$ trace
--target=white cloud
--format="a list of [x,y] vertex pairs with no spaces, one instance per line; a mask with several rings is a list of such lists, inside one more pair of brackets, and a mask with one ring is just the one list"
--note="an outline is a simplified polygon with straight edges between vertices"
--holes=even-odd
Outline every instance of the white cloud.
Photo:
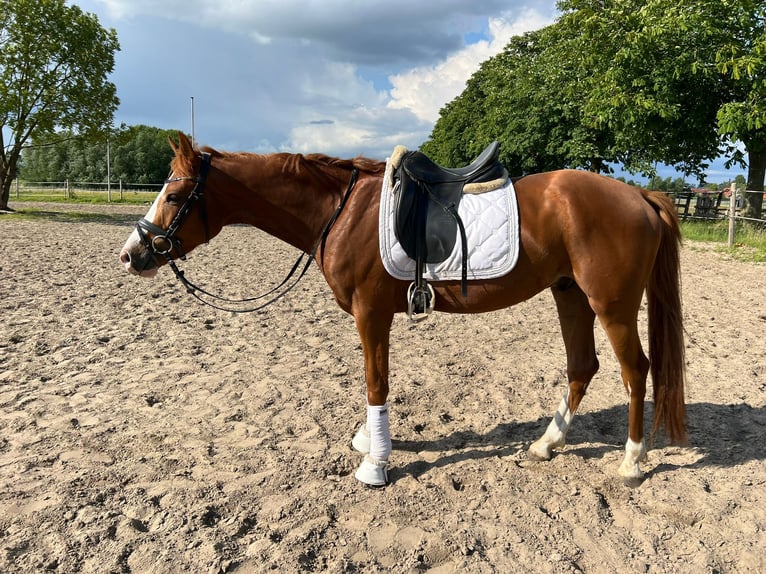
[[550,24],[552,20],[536,11],[527,9],[516,19],[510,20],[510,16],[489,19],[489,40],[479,42],[468,46],[444,60],[435,64],[418,67],[390,77],[392,85],[390,107],[396,109],[410,109],[417,117],[432,123],[438,119],[440,109],[464,90],[466,82],[477,69],[480,63],[499,53],[512,37]]
[[[500,52],[512,36],[550,24],[551,19],[533,10],[527,10],[515,18],[491,18],[488,23],[489,39],[470,45],[437,63],[412,69],[388,77],[393,87],[388,94],[378,94],[373,98],[364,99],[366,105],[358,107],[352,111],[346,110],[341,114],[330,113],[331,122],[302,124],[291,129],[289,138],[283,147],[303,152],[332,149],[345,156],[362,153],[376,157],[385,157],[395,145],[402,144],[412,149],[418,147],[427,137],[443,106],[463,91],[466,82],[482,62]],[[354,91],[353,86],[360,81],[353,67],[346,70],[344,86],[346,90]]]
[[383,106],[375,108],[360,106],[331,120],[308,122],[296,126],[290,130],[289,139],[282,145],[285,150],[306,153],[332,149],[335,155],[350,157],[361,155],[382,159],[388,155],[395,145],[402,144],[415,149],[421,142],[432,126],[423,122],[406,110],[390,110]]
[[[551,22],[554,0],[535,4],[536,8],[504,12],[515,5],[524,6],[529,0],[450,0],[416,3],[406,0],[390,0],[386,3],[343,0],[308,2],[301,0],[223,0],[213,3],[196,0],[79,0],[85,10],[95,9],[113,20],[105,25],[117,27],[123,50],[119,55],[115,78],[122,104],[116,120],[175,128],[187,124],[189,95],[194,95],[197,106],[197,136],[202,143],[223,149],[318,152],[346,157],[361,154],[384,158],[397,143],[417,148],[428,136],[441,107],[458,95],[480,62],[499,52],[511,36]],[[484,33],[488,39],[467,45],[465,36]]]

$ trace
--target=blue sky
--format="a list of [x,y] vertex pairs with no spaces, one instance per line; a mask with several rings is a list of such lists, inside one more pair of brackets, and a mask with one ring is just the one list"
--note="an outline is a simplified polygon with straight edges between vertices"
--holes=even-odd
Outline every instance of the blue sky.
[[[112,78],[121,101],[114,123],[142,124],[191,132],[191,98],[194,97],[194,129],[197,142],[221,149],[262,152],[319,152],[341,157],[361,155],[384,159],[398,143],[414,149],[427,139],[441,107],[457,96],[480,63],[500,51],[512,36],[552,23],[556,15],[555,0],[441,0],[437,2],[337,0],[216,0],[74,0],[87,12],[95,13],[103,26],[116,29],[121,46]],[[714,173],[720,166],[713,166],[708,179],[716,182],[728,176]],[[661,170],[663,175],[678,175],[672,170]]]

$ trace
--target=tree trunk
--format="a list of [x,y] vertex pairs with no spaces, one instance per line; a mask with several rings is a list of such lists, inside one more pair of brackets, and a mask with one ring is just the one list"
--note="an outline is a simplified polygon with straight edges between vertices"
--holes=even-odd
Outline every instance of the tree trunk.
[[8,204],[10,196],[11,185],[17,174],[17,169],[22,147],[19,143],[16,143],[9,152],[3,153],[0,157],[0,210],[6,211],[9,210]]
[[757,146],[760,148],[756,151],[752,151],[748,150],[749,159],[747,185],[746,189],[751,192],[762,192],[760,193],[744,193],[745,204],[742,214],[744,217],[760,219],[762,214],[764,183],[764,179],[766,176],[766,146]]
[[0,211],[8,211],[8,203],[10,195],[12,180],[9,173],[7,173],[5,169],[0,169]]
[[7,155],[4,148],[5,144],[2,132],[0,129],[0,211],[4,211],[8,209],[8,204],[10,193],[10,172]]

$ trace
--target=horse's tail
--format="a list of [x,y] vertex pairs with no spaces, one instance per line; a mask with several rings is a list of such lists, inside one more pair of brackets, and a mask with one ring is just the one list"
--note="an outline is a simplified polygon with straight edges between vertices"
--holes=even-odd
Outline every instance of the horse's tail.
[[662,221],[660,244],[647,287],[648,309],[648,328],[650,368],[653,381],[654,403],[654,418],[651,436],[663,425],[672,442],[682,443],[686,441],[685,376],[685,352],[683,335],[680,268],[680,253],[681,233],[674,203],[662,192],[643,192],[644,197],[657,212]]

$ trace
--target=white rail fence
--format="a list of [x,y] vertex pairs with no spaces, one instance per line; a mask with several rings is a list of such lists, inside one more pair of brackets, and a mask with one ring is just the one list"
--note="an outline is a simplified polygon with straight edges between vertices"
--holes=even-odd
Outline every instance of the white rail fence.
[[48,182],[29,182],[16,179],[12,186],[12,197],[19,200],[22,196],[26,198],[37,196],[59,196],[65,199],[72,199],[89,195],[101,195],[106,194],[107,201],[123,201],[128,194],[144,196],[146,201],[153,201],[154,197],[162,188],[162,184],[134,183],[119,181],[110,183],[104,182],[78,182],[74,181]]
[[[681,219],[704,220],[729,220],[729,228],[728,245],[733,246],[736,221],[746,221],[757,224],[766,232],[766,218],[756,219],[742,216],[741,211],[744,206],[744,194],[765,193],[759,191],[739,190],[733,183],[730,191],[713,191],[706,193],[687,191],[671,194]],[[129,193],[133,200],[138,196],[141,201],[152,202],[157,193],[161,190],[163,184],[128,183],[121,180],[111,183],[103,182],[99,183],[67,181],[59,182],[27,182],[16,179],[13,186],[15,198],[19,200],[22,195],[26,198],[52,196],[60,196],[65,199],[81,198],[88,195],[105,194],[107,201],[123,201]]]

